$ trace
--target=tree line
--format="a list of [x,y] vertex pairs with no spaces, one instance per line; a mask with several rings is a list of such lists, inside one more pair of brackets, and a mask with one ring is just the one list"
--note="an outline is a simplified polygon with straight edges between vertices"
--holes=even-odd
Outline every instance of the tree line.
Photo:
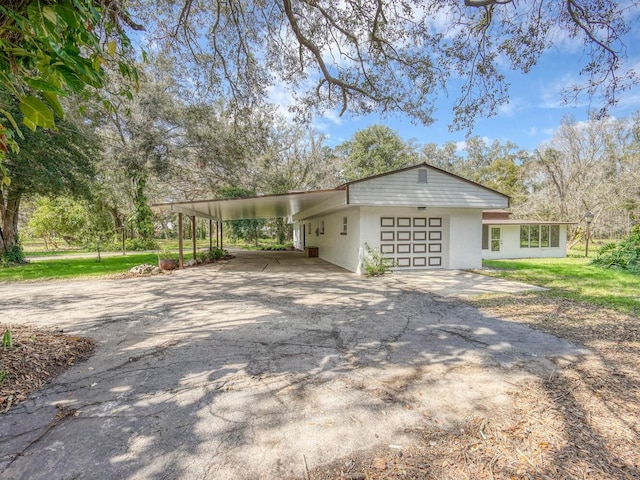
[[[231,187],[254,193],[271,193],[328,186],[386,168],[423,160],[511,194],[518,214],[572,220],[587,207],[596,213],[596,227],[615,233],[635,220],[637,197],[632,183],[636,176],[634,119],[609,120],[605,113],[637,79],[633,66],[628,67],[625,37],[638,18],[640,1],[579,3],[574,1],[452,0],[437,2],[310,2],[303,0],[279,0],[272,2],[160,2],[153,0],[67,0],[44,2],[29,1],[0,4],[0,254],[19,257],[18,218],[37,209],[75,212],[84,219],[68,219],[66,240],[81,241],[130,229],[142,245],[153,237],[159,224],[148,207],[149,202],[218,196]],[[523,152],[515,146],[470,138],[462,152],[449,145],[421,145],[406,141],[379,125],[332,149],[321,134],[285,119],[266,101],[268,89],[278,83],[293,92],[292,114],[301,123],[324,111],[361,113],[399,111],[429,126],[437,97],[458,89],[453,108],[455,127],[471,131],[475,118],[492,115],[510,98],[505,71],[529,72],[546,52],[567,40],[583,47],[581,82],[569,86],[561,96],[567,102],[589,99],[600,108],[590,125],[603,136],[573,159],[579,145],[568,137],[587,135],[590,128],[567,121],[549,143],[535,152]]]
[[[284,193],[289,191],[331,188],[345,182],[424,162],[510,195],[512,210],[517,218],[577,222],[570,232],[579,237],[581,220],[586,210],[594,213],[593,234],[608,237],[624,236],[640,218],[640,115],[622,119],[607,118],[578,123],[566,118],[547,142],[530,152],[510,142],[488,141],[479,137],[468,137],[463,146],[451,142],[441,145],[402,139],[401,134],[384,125],[374,125],[355,133],[351,139],[331,148],[325,135],[283,117],[275,108],[266,106],[238,112],[223,101],[212,103],[189,103],[182,100],[173,76],[153,74],[140,67],[140,93],[128,100],[114,94],[110,102],[118,108],[106,109],[94,99],[78,97],[76,103],[67,105],[67,117],[59,120],[57,131],[42,129],[27,132],[19,152],[7,156],[5,164],[12,181],[2,187],[0,209],[2,220],[2,247],[6,253],[19,249],[18,221],[22,207],[22,224],[31,226],[31,233],[55,245],[57,241],[76,244],[117,242],[125,231],[131,248],[153,248],[156,236],[166,234],[174,220],[168,213],[154,215],[148,205],[161,202]],[[236,235],[255,240],[257,225],[233,228]],[[115,77],[111,87],[118,91],[122,77]],[[281,223],[276,229],[282,239],[285,226]],[[14,104],[14,116],[22,115]]]

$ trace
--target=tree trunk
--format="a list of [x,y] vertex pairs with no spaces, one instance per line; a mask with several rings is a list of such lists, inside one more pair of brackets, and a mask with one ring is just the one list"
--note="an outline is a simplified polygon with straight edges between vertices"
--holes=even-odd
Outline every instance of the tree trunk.
[[12,250],[18,244],[18,217],[21,194],[19,191],[9,189],[0,192],[0,219],[1,223],[0,232],[0,253],[5,253]]

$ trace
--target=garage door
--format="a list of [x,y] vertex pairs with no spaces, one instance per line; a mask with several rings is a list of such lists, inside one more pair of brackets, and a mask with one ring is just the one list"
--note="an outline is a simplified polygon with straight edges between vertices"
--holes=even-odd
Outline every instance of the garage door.
[[380,217],[380,250],[393,266],[400,268],[443,268],[445,255],[444,230],[443,217]]

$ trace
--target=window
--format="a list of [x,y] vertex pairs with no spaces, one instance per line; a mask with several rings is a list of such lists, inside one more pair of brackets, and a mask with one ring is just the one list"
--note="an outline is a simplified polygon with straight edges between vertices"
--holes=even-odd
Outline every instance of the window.
[[529,248],[529,226],[527,225],[522,225],[520,228],[520,248]]
[[312,232],[312,227],[311,223],[306,224],[308,225],[307,232],[310,235]]
[[560,225],[522,225],[520,228],[520,248],[558,248],[560,243]]
[[342,226],[341,235],[347,235],[348,223],[348,218],[349,217],[346,216],[342,217]]
[[559,247],[560,237],[560,229],[559,225],[551,225],[550,228],[550,247]]
[[419,169],[418,172],[418,183],[422,184],[426,184],[427,182],[427,177],[428,171],[425,169]]
[[541,225],[540,228],[540,246],[543,247],[549,247],[549,225]]
[[540,247],[540,241],[539,237],[540,229],[539,225],[531,225],[530,228],[530,236],[529,234],[530,242],[530,248],[536,248]]

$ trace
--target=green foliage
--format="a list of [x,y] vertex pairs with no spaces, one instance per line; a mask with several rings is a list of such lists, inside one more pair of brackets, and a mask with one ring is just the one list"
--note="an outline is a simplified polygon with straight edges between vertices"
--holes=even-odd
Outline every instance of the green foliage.
[[0,371],[0,385],[2,385],[6,379],[7,377],[7,372],[5,371]]
[[635,231],[630,236],[618,243],[609,243],[601,247],[592,263],[601,267],[608,268],[615,268],[625,270],[633,273],[640,274],[640,232]]
[[[257,248],[261,233],[266,221],[263,219],[245,219],[240,220],[226,221],[225,224],[231,231],[231,236],[235,239],[242,239],[249,242],[253,242]],[[246,197],[255,195],[255,192],[250,190],[237,187],[228,187],[220,190],[220,194],[221,198],[235,198]]]
[[156,240],[152,239],[136,238],[131,239],[127,239],[125,242],[125,250],[135,251],[154,250],[158,248],[158,244]]
[[8,248],[6,251],[0,252],[0,267],[8,267],[20,264],[25,263],[25,258],[24,253],[22,247],[18,242],[16,244]]
[[350,181],[387,172],[414,164],[418,162],[416,153],[411,146],[405,143],[398,133],[386,126],[380,125],[373,125],[365,129],[356,132],[352,139],[338,146],[337,150],[345,157],[345,164],[343,175],[345,181]]
[[146,180],[139,179],[137,183],[136,193],[134,201],[135,213],[134,219],[136,230],[145,243],[153,241],[154,233],[153,214],[144,190],[146,186]]
[[[38,127],[55,128],[54,114],[61,118],[65,115],[60,102],[60,97],[79,92],[86,87],[101,88],[104,84],[103,64],[114,63],[122,75],[135,79],[137,75],[127,56],[130,51],[130,41],[120,26],[120,21],[124,20],[133,28],[141,28],[131,22],[120,1],[110,2],[108,9],[105,3],[95,0],[62,0],[55,2],[28,1],[24,2],[4,2],[0,7],[2,30],[0,34],[0,89],[19,101],[23,124],[33,131]],[[11,127],[4,127],[0,121],[0,130],[3,134],[0,143],[0,156],[16,146],[12,134],[23,135],[12,112],[1,107],[0,112]]]
[[209,263],[223,258],[228,255],[228,251],[224,249],[216,248],[218,247],[214,247],[205,252],[201,252],[197,254],[198,261],[205,263]]
[[175,252],[174,252],[166,246],[164,246],[159,250],[158,255],[158,259],[161,260],[178,260],[179,254]]
[[4,333],[2,339],[2,346],[3,350],[9,349],[13,348],[12,336],[10,330],[7,328]]
[[364,243],[364,252],[362,260],[364,272],[368,277],[377,276],[381,276],[390,271],[391,267],[389,262],[377,248],[371,248],[368,244]]

